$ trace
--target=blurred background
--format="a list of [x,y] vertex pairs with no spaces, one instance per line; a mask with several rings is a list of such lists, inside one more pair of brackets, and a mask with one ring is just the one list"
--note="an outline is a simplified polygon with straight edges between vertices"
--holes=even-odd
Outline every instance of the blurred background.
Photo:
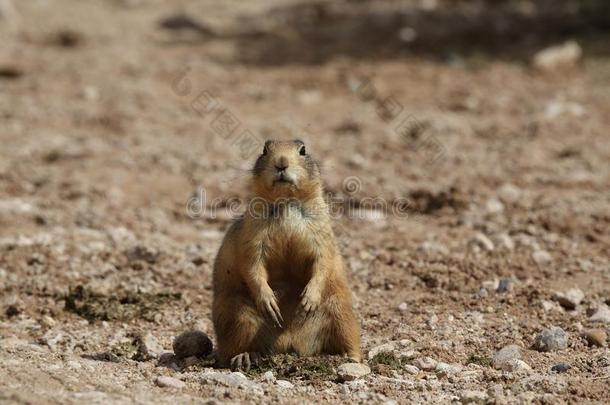
[[[212,262],[232,215],[225,209],[235,198],[246,199],[249,171],[265,139],[302,139],[321,164],[328,196],[358,215],[339,215],[335,223],[363,328],[364,352],[384,342],[400,342],[420,354],[473,371],[474,378],[458,378],[449,386],[410,382],[410,400],[442,400],[460,396],[460,390],[501,385],[494,395],[526,392],[530,400],[603,400],[610,363],[605,334],[600,348],[590,348],[584,330],[608,331],[610,292],[610,2],[598,0],[488,0],[322,1],[0,0],[0,345],[8,349],[0,354],[4,399],[36,402],[61,390],[61,399],[140,400],[144,402],[172,397],[152,384],[156,363],[130,360],[119,365],[82,359],[85,354],[109,351],[126,360],[132,356],[118,349],[146,330],[167,350],[175,333],[194,327],[213,335],[210,319]],[[536,380],[503,381],[488,362],[495,350],[513,342],[527,349],[536,334],[552,324],[570,332],[570,348],[560,353],[523,352]],[[374,374],[360,399],[379,402],[406,397],[404,390],[381,377],[409,379],[400,367],[374,364]],[[329,402],[350,402],[359,390],[342,388],[326,375],[295,383],[294,401],[316,400],[308,386],[322,387]],[[182,396],[247,399],[248,391],[200,386],[195,368],[175,373],[188,384]],[[571,287],[584,293],[574,308],[562,306],[555,297]],[[548,370],[560,361],[571,365],[570,375],[547,378]],[[382,198],[386,209],[366,205],[373,198]],[[270,388],[275,400],[285,397]]]

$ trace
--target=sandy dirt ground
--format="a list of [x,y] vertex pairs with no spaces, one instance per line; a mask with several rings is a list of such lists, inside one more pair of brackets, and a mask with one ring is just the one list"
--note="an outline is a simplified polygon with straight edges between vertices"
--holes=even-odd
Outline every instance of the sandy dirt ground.
[[[500,27],[505,14],[460,20],[444,13],[445,2],[416,1],[309,3],[267,1],[31,0],[0,3],[0,402],[5,403],[385,403],[436,402],[520,403],[607,402],[610,364],[607,335],[610,319],[610,71],[608,39],[578,38],[585,52],[577,66],[556,71],[538,71],[528,62],[536,50],[565,39],[557,35],[509,36],[503,43],[483,30]],[[248,196],[248,172],[266,138],[303,139],[320,163],[361,325],[363,349],[371,374],[342,383],[335,372],[343,359],[280,357],[263,369],[239,375],[213,368],[209,357],[167,366],[154,357],[171,350],[174,337],[185,330],[200,329],[214,339],[211,321],[212,264],[225,230]],[[536,336],[549,327],[559,327],[568,335],[555,351],[536,350]],[[521,359],[498,366],[497,350],[517,344]],[[465,12],[477,16],[476,2],[463,2]],[[521,2],[516,22],[533,12]],[[162,387],[159,376],[170,376],[175,387]],[[570,289],[574,290],[569,300],[556,297]],[[138,357],[142,344],[153,354]]]

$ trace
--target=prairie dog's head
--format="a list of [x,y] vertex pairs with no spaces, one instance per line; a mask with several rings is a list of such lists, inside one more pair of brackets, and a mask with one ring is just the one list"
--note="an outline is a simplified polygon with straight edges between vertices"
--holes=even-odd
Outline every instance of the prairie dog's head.
[[309,199],[321,193],[321,184],[319,167],[309,154],[304,143],[300,140],[288,141],[278,141],[270,140],[265,143],[264,147],[253,168],[253,176],[254,190],[256,195],[270,201],[286,198]]

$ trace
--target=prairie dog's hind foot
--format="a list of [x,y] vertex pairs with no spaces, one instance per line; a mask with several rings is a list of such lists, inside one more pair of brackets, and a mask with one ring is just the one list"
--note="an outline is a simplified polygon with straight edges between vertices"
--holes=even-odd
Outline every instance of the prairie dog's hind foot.
[[246,371],[250,370],[251,366],[259,366],[261,358],[260,354],[253,352],[245,352],[237,355],[233,357],[230,361],[230,366],[233,371],[245,370]]

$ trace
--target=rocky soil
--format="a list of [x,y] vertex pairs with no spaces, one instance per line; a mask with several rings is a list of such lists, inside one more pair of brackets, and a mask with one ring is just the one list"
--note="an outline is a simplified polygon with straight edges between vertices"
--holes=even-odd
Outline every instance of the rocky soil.
[[[594,32],[574,38],[557,33],[529,38],[514,36],[504,45],[492,34],[479,46],[442,16],[456,1],[338,2],[333,5],[272,1],[238,2],[135,0],[0,2],[0,403],[256,403],[275,401],[282,403],[517,403],[606,402],[610,377],[610,134],[610,61],[605,38]],[[215,340],[210,318],[212,262],[225,230],[243,206],[249,169],[265,138],[301,138],[320,161],[361,324],[365,363],[358,365],[336,357],[299,358],[282,354],[266,360],[261,367],[242,373],[216,369],[204,334],[188,335],[189,342],[173,340],[184,331],[198,330]],[[478,30],[506,20],[483,19],[472,2],[461,10],[467,21],[487,21]],[[516,14],[498,14],[518,23],[533,12],[519,2]]]

